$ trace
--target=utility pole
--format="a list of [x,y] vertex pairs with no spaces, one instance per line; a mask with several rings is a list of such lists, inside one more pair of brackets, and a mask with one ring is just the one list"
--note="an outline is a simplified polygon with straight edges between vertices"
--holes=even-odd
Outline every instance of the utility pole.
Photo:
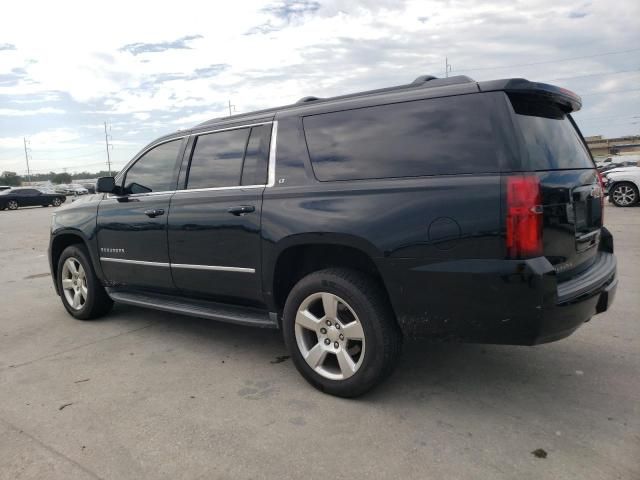
[[229,116],[232,116],[232,112],[235,111],[235,107],[237,106],[231,104],[231,100],[229,98],[228,102]]
[[107,162],[108,166],[109,176],[112,176],[110,158],[110,151],[111,146],[109,143],[109,136],[107,130],[107,123],[105,120],[104,125],[105,137],[105,141],[107,157]]
[[24,145],[25,157],[27,169],[27,180],[30,184],[31,180],[30,176],[29,157],[26,137],[23,137]]
[[450,73],[452,69],[452,65],[448,63],[448,57],[445,57],[445,77],[449,78],[449,71]]

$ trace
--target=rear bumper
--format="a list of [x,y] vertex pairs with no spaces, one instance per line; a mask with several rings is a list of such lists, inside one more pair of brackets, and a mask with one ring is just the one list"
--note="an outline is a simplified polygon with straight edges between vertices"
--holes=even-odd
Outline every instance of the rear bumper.
[[555,303],[546,307],[543,311],[539,324],[537,337],[531,343],[546,343],[567,337],[592,317],[609,309],[614,300],[618,283],[616,272],[616,257],[611,253],[600,252],[596,263],[586,272],[570,281],[557,284],[557,297]]
[[[405,270],[404,279],[400,289],[387,285],[398,321],[406,336],[439,338],[449,340],[485,343],[530,345],[554,341],[566,337],[594,316],[607,310],[613,302],[617,288],[616,259],[612,252],[600,251],[594,264],[580,275],[566,282],[559,283],[553,266],[543,257],[523,261],[509,260],[465,260],[423,265],[395,262],[392,268]],[[601,242],[601,249],[607,243]]]

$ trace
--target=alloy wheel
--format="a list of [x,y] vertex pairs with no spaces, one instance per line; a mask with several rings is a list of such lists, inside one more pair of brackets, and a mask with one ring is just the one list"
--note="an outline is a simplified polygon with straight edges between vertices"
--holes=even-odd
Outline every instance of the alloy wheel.
[[61,205],[61,200],[58,198],[54,198],[53,203],[52,201],[53,205],[53,206],[57,207]]
[[65,260],[61,274],[62,278],[62,286],[66,301],[74,310],[79,310],[83,308],[88,298],[88,292],[87,281],[85,271],[81,263],[75,257],[70,257]]
[[16,200],[10,200],[7,204],[7,208],[10,210],[15,210],[18,208],[18,204]]
[[295,338],[300,352],[308,365],[317,373],[325,378],[333,380],[344,380],[354,375],[362,364],[365,353],[365,337],[362,325],[354,310],[342,298],[327,292],[319,292],[308,296],[301,304],[298,309],[295,320]]
[[613,199],[616,204],[622,206],[628,206],[633,204],[636,200],[636,192],[631,186],[627,185],[617,185],[613,192]]

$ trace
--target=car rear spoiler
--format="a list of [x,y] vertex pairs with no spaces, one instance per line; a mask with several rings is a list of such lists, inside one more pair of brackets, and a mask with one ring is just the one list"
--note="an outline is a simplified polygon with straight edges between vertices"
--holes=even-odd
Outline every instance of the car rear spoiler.
[[582,105],[582,100],[577,94],[567,89],[544,83],[533,82],[520,78],[511,79],[497,80],[482,82],[478,82],[478,86],[481,92],[496,91],[504,91],[507,93],[514,93],[532,95],[543,97],[557,104],[567,113],[575,112],[581,109]]

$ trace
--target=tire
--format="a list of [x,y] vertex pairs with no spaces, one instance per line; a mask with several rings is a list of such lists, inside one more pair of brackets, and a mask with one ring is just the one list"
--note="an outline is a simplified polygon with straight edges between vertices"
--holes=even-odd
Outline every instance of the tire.
[[[343,397],[355,397],[363,394],[384,380],[393,370],[401,352],[402,336],[384,291],[380,285],[369,276],[354,270],[338,268],[332,268],[311,273],[299,281],[290,292],[285,304],[283,319],[283,333],[286,345],[296,367],[305,379],[316,388],[328,394]],[[331,325],[327,325],[325,304],[337,314],[328,320]]]
[[56,197],[56,198],[53,199],[52,204],[55,207],[59,207],[62,203],[61,199]]
[[18,202],[15,200],[9,200],[7,203],[7,208],[10,210],[17,210],[19,205],[18,206]]
[[[80,244],[68,246],[63,252],[58,261],[56,280],[63,305],[72,316],[80,320],[89,320],[97,318],[105,314],[112,308],[113,302],[106,292],[96,275],[85,246]],[[69,268],[70,264],[74,264],[78,275],[74,275],[73,269]],[[79,296],[76,306],[74,306],[77,292]],[[66,268],[64,264],[69,261]]]
[[639,197],[638,187],[630,182],[621,182],[614,185],[610,192],[610,197],[615,205],[619,207],[629,207],[638,203]]

